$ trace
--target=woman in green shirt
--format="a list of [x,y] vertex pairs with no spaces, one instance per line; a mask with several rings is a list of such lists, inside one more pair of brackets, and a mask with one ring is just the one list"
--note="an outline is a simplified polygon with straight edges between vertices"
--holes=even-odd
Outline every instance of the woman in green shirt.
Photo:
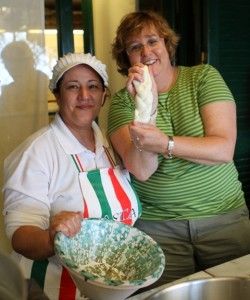
[[[155,13],[145,12],[133,12],[123,18],[117,30],[117,34],[112,47],[113,56],[116,60],[119,72],[128,77],[126,87],[113,96],[108,119],[108,130],[112,144],[132,176],[133,183],[142,203],[142,217],[135,225],[153,237],[162,247],[166,255],[166,269],[158,284],[162,284],[241,256],[250,252],[250,229],[249,214],[233,160],[236,138],[236,110],[234,98],[219,72],[211,65],[200,65],[192,67],[175,66],[174,61],[179,38],[164,19]],[[135,109],[138,109],[136,81],[143,83],[145,64],[149,71],[152,85],[151,94],[153,100],[150,120],[141,122],[135,121]]]

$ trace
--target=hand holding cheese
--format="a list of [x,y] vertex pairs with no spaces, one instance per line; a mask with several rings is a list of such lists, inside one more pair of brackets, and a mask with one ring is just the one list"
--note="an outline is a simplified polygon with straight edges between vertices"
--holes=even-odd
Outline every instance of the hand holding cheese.
[[145,65],[143,68],[144,72],[143,76],[144,78],[143,82],[140,82],[136,80],[133,81],[134,86],[136,91],[135,102],[136,106],[134,120],[137,121],[141,122],[146,123],[150,122],[151,115],[153,102],[152,85],[152,83],[149,71],[147,66]]

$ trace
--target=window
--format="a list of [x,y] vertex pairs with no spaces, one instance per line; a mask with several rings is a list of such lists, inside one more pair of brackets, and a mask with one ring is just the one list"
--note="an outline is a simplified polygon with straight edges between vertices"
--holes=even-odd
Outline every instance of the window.
[[[45,51],[49,62],[49,66],[50,72],[49,77],[51,77],[51,71],[56,62],[58,58],[58,46],[57,42],[58,36],[57,30],[56,15],[56,6],[55,1],[49,0],[45,0]],[[77,0],[73,0],[72,3],[73,30],[74,48],[74,52],[84,52],[84,46],[82,24],[82,20],[81,1]],[[54,95],[48,90],[48,107],[49,115],[53,118],[54,113],[57,111],[57,105],[55,101]]]

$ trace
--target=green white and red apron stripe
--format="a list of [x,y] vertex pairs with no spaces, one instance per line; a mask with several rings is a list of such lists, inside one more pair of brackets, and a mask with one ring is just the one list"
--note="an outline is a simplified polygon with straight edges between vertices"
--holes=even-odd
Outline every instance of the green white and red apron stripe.
[[106,168],[79,173],[81,187],[83,196],[90,216],[94,216],[98,218],[105,218],[112,219],[132,225],[140,213],[139,201],[134,193],[128,180],[121,169],[119,167],[115,168]]
[[[82,192],[87,205],[88,208],[89,206],[89,211],[90,215],[96,215],[96,217],[101,218],[112,218],[112,212],[111,207],[105,192],[102,180],[101,179],[101,174],[100,170],[93,170],[95,171],[91,171],[84,173],[80,173],[80,178],[84,180],[81,184],[82,184]],[[89,189],[84,189],[85,183],[89,186]],[[92,197],[89,197],[90,193]],[[84,174],[83,176],[81,175]]]
[[113,185],[114,189],[117,199],[120,199],[120,202],[123,214],[121,217],[121,221],[125,223],[126,224],[130,225],[134,222],[132,220],[131,207],[131,203],[129,198],[122,187],[122,186],[116,177],[114,170],[110,168],[108,171],[109,176],[110,174],[111,181]]
[[[91,216],[101,216],[102,214],[102,210],[98,199],[91,183],[88,179],[88,177],[87,179],[88,173],[84,172],[80,173],[79,173],[81,189],[82,189],[83,199],[84,203],[84,209],[87,209],[88,211],[88,215]],[[82,187],[82,185],[86,185],[83,188]],[[85,211],[83,214],[85,215]],[[84,189],[84,194],[83,192]]]
[[[83,165],[78,155],[76,153],[75,155],[71,155],[71,157],[73,160],[75,165],[79,172],[83,172],[84,170]],[[103,146],[105,153],[106,154],[108,159],[110,163],[113,168],[117,165],[116,164],[110,152],[107,148]]]
[[59,264],[54,263],[50,263],[48,259],[37,261],[30,260],[24,257],[22,257],[20,264],[21,269],[25,278],[30,278],[35,280],[48,297],[49,299],[68,300],[74,300],[79,299],[80,295],[80,291],[76,289],[76,287],[73,281],[66,268]]
[[[113,186],[112,178],[109,173],[109,171],[113,169],[111,168],[106,168],[108,169],[104,169],[100,170],[97,183],[101,188],[102,189],[104,194],[103,197],[104,197],[106,201],[106,205],[110,208],[106,210],[105,213],[103,211],[103,217],[116,220],[121,221],[120,215],[123,211],[123,207],[122,203],[123,199],[118,200],[117,195],[117,191],[115,191],[119,189],[119,186]],[[113,203],[109,203],[108,199],[114,199],[116,200],[111,202]],[[128,203],[128,208],[131,208],[131,203]],[[114,177],[113,181],[115,181]],[[128,223],[126,222],[124,221],[124,223]],[[94,178],[91,179],[94,180]]]
[[71,157],[78,171],[78,172],[82,172],[83,170],[81,163],[79,163],[79,159],[77,155],[71,155]]
[[55,267],[55,264],[49,263],[47,267],[47,271],[44,275],[46,279],[45,280],[44,289],[43,289],[49,299],[59,299],[59,297],[61,286],[61,280],[62,266],[60,265],[56,265]]
[[115,163],[107,148],[103,147],[112,167],[92,170],[88,171],[84,171],[83,163],[81,161],[78,155],[71,155],[75,165],[79,173],[79,179],[83,196],[84,208],[83,216],[88,217],[105,218],[112,219],[132,225],[141,213],[141,207],[138,198],[129,181],[129,176],[127,171],[118,167],[114,167]]
[[34,262],[31,269],[31,273],[30,278],[34,279],[42,289],[44,289],[45,275],[47,271],[47,267],[49,263],[49,262],[46,258],[45,260],[35,261]]
[[61,274],[60,291],[59,296],[59,300],[75,300],[76,291],[76,287],[72,279],[67,270],[66,270],[63,266]]
[[[125,169],[121,169],[119,166],[115,168],[109,168],[108,173],[113,186],[116,197],[118,199],[122,209],[123,214],[120,219],[116,219],[127,224],[133,225],[136,219],[140,216],[141,212],[141,206],[138,198],[136,193],[133,188],[129,180],[129,174]],[[110,191],[106,185],[105,188],[107,195]],[[105,177],[102,175],[103,182]]]
[[84,204],[84,208],[82,216],[84,217],[82,218],[89,218],[89,213],[88,208],[86,203],[87,202],[83,200]]

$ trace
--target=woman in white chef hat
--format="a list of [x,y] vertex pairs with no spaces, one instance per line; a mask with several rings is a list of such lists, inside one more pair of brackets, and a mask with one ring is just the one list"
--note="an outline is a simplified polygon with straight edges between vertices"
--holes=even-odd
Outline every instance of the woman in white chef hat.
[[[137,197],[130,184],[128,173],[116,165],[112,151],[95,121],[104,102],[107,94],[108,78],[105,65],[94,56],[90,54],[70,53],[59,59],[53,70],[53,76],[49,83],[50,90],[54,93],[59,109],[52,123],[34,134],[23,143],[5,160],[4,209],[6,232],[11,241],[17,257],[26,278],[35,278],[50,299],[77,299],[78,293],[66,270],[57,263],[54,254],[53,240],[56,232],[60,231],[69,236],[74,236],[80,229],[81,219],[91,217],[112,219],[132,226],[141,213],[141,207]],[[117,189],[123,192],[117,194]]]

